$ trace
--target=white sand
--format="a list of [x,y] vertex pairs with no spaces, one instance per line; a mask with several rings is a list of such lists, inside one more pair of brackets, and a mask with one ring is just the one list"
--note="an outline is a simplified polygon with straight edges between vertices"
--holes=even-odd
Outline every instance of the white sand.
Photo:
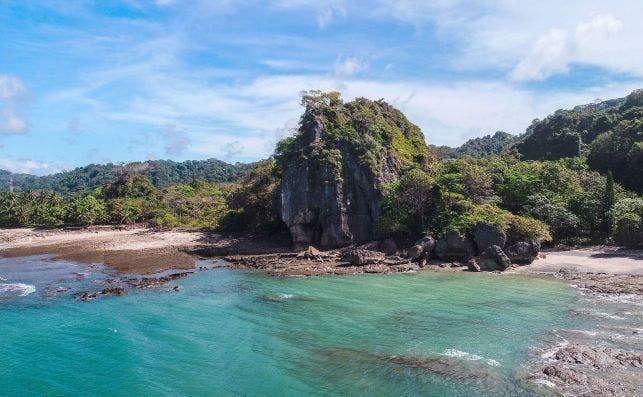
[[606,273],[611,274],[626,274],[643,275],[643,250],[624,250],[612,247],[590,247],[586,248],[563,251],[545,251],[541,253],[542,257],[533,262],[531,265],[519,267],[513,271],[518,273],[531,272],[538,272],[549,273],[558,272],[561,268],[572,269],[577,269],[582,272]]

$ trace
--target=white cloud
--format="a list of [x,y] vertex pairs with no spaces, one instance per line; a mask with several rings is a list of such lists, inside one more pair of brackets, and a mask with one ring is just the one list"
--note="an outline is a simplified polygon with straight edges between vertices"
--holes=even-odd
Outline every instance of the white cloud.
[[0,134],[24,134],[27,130],[27,125],[26,121],[17,114],[13,109],[9,108],[0,109]]
[[44,175],[57,172],[59,169],[48,164],[31,160],[23,159],[0,158],[0,169],[9,171],[13,173],[22,173],[38,175]]
[[334,66],[333,71],[334,76],[351,76],[365,69],[365,64],[360,60],[354,57],[349,57],[347,58],[338,58]]
[[26,132],[27,128],[27,122],[20,116],[16,110],[16,106],[21,102],[28,97],[28,91],[20,79],[16,77],[8,75],[0,74],[0,134],[22,134]]
[[531,52],[525,58],[521,60],[512,72],[511,77],[515,80],[543,80],[553,75],[568,72],[570,64],[575,61],[582,60],[584,54],[596,48],[597,44],[608,36],[618,32],[622,26],[622,22],[611,15],[598,15],[589,21],[579,23],[573,35],[564,30],[558,29],[552,29],[540,38]]
[[309,8],[315,13],[315,17],[317,24],[320,29],[323,29],[329,25],[334,19],[339,18],[346,17],[347,13],[347,9],[346,6],[342,0],[277,0],[272,3],[276,8]]
[[26,98],[28,92],[21,80],[18,78],[13,76],[0,74],[0,101],[14,101]]

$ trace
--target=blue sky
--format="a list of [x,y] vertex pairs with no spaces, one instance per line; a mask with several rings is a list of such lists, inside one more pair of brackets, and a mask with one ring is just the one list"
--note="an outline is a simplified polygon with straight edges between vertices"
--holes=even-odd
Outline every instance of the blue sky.
[[643,86],[643,2],[575,0],[530,2],[502,0],[475,1],[303,0],[230,0],[16,1],[0,0],[0,169],[45,174],[90,163],[119,162],[165,158],[176,160],[218,158],[228,161],[252,161],[269,156],[276,141],[293,132],[300,114],[299,91],[310,89],[339,90],[347,100],[361,95],[373,99],[383,98],[403,110],[412,121],[421,127],[429,143],[457,145],[468,139],[502,130],[521,134],[534,118],[541,118],[560,108],[621,96]]

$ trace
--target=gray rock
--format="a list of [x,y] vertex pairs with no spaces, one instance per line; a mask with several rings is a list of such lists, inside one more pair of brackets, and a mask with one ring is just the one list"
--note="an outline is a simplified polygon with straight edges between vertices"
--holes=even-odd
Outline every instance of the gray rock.
[[480,272],[481,270],[481,268],[476,259],[472,258],[467,263],[468,270],[474,272]]
[[393,239],[389,238],[384,240],[380,243],[380,251],[381,251],[388,255],[393,255],[397,253],[398,249],[397,245]]
[[492,225],[485,222],[478,222],[475,227],[473,233],[473,239],[477,247],[478,252],[481,253],[488,248],[493,245],[499,246],[501,249],[505,246],[507,238],[506,234]]
[[500,247],[496,245],[492,245],[486,249],[480,254],[479,263],[481,270],[489,271],[493,271],[498,270],[503,271],[511,266],[511,262],[509,258],[503,251]]
[[518,242],[508,247],[506,247],[504,251],[511,261],[513,263],[528,264],[532,262],[538,255],[540,251],[540,244],[536,241],[530,240],[532,241],[524,241]]
[[408,249],[406,255],[408,259],[413,260],[418,260],[423,255],[424,251],[424,250],[423,246],[419,245],[415,245]]
[[[374,172],[363,160],[359,151],[348,141],[331,144],[323,138],[330,133],[324,123],[324,109],[310,104],[304,113],[295,148],[283,158],[281,183],[280,210],[281,218],[288,228],[295,246],[304,247],[311,245],[322,247],[344,246],[373,239],[374,221],[380,215],[383,196],[383,186],[400,177],[401,162],[395,155],[380,147],[378,153],[383,153],[381,160],[377,162],[379,169]],[[364,130],[364,134],[376,135],[373,131]],[[373,146],[381,145],[373,139]]]
[[473,242],[465,236],[461,236],[458,232],[451,231],[446,233],[437,240],[435,248],[435,253],[438,258],[445,261],[455,261],[465,263],[475,255],[475,248]]
[[415,242],[415,245],[419,245],[423,247],[423,251],[428,257],[433,253],[436,244],[435,239],[429,236],[427,236]]
[[361,266],[365,265],[378,263],[384,260],[385,254],[381,252],[359,249],[350,249],[343,254],[342,259],[356,266]]

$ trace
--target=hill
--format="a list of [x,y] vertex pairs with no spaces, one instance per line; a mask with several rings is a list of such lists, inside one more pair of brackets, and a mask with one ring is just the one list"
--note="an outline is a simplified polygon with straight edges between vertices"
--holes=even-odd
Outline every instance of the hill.
[[[154,160],[131,163],[125,165],[111,164],[92,164],[72,170],[45,176],[38,176],[23,174],[13,174],[15,192],[30,190],[51,190],[62,194],[85,193],[118,179],[119,175],[125,170],[148,177],[155,187],[160,188],[175,184],[188,182],[199,179],[211,182],[234,182],[255,165],[241,163],[231,164],[215,159],[207,159],[209,160],[177,162],[169,160]],[[0,191],[8,191],[10,173],[0,169]]]
[[585,157],[590,168],[603,173],[611,170],[615,179],[624,186],[640,193],[643,192],[643,179],[640,174],[643,167],[643,90],[636,90],[626,97],[576,107],[570,110],[559,110],[542,120],[535,120],[527,130],[522,140],[515,147],[525,160],[557,160],[563,158],[580,156]]
[[498,131],[492,135],[488,135],[469,140],[460,146],[455,148],[447,146],[430,146],[441,158],[456,158],[466,156],[479,157],[498,154],[507,149],[520,140],[520,136],[516,136],[502,131]]

